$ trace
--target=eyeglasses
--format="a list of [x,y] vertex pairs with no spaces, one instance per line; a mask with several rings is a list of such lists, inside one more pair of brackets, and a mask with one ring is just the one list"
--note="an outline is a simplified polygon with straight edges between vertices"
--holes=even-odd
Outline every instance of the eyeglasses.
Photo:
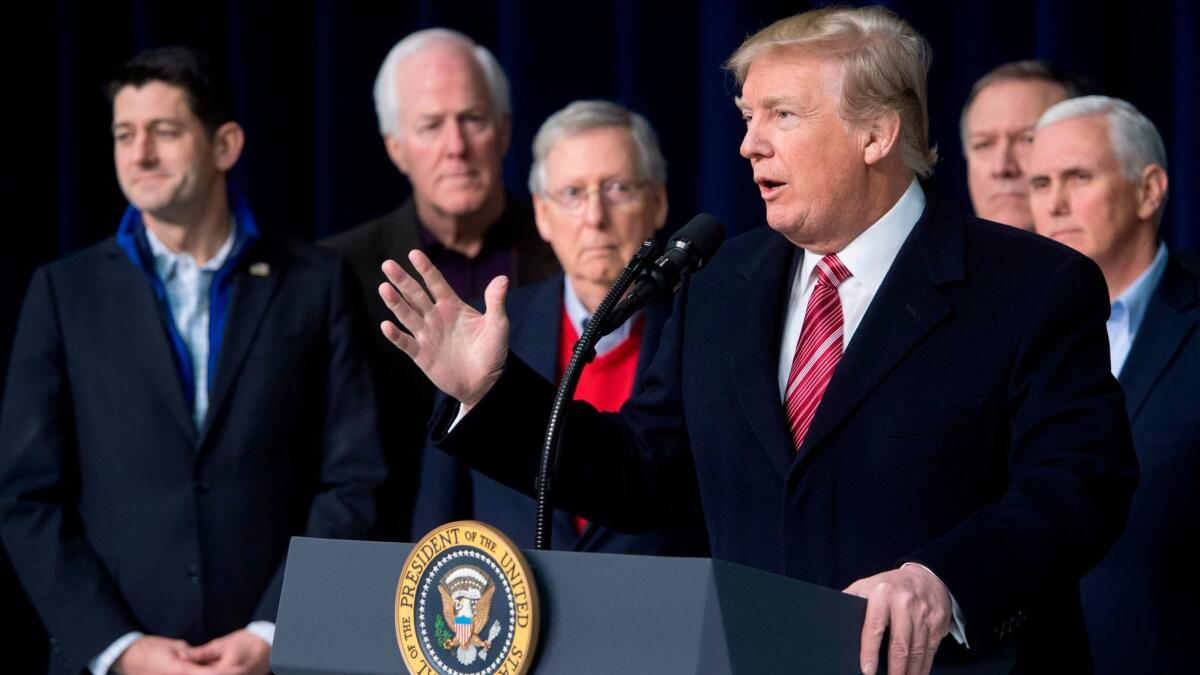
[[[610,206],[622,206],[633,202],[639,195],[642,189],[646,186],[646,182],[629,182],[613,179],[602,182],[598,189],[599,195],[604,203]],[[567,186],[551,191],[545,191],[546,196],[562,208],[569,211],[582,211],[588,202],[594,188],[585,188],[578,186]]]

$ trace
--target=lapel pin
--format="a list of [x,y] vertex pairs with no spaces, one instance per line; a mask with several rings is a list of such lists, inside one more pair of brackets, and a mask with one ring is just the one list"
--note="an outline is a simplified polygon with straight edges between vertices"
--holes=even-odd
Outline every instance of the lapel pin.
[[265,277],[269,276],[270,270],[269,264],[265,262],[256,262],[249,266],[248,270],[251,275],[259,277]]

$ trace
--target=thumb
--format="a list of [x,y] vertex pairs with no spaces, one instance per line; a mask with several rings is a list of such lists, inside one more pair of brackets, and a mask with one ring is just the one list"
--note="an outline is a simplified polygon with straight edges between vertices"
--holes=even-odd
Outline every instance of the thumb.
[[507,316],[505,306],[505,300],[509,286],[509,279],[502,275],[494,278],[485,289],[484,297],[486,315],[493,321],[507,322]]

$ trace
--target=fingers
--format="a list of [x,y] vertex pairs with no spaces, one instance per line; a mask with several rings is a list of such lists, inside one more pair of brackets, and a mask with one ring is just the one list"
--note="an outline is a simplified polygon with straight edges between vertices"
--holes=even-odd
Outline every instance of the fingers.
[[383,321],[380,327],[383,334],[390,342],[406,354],[411,358],[415,358],[417,354],[418,344],[413,337],[401,329],[394,323],[390,321]]
[[492,279],[484,292],[485,308],[486,314],[490,317],[497,320],[507,320],[505,305],[505,299],[509,285],[508,277],[504,276],[499,276]]
[[920,635],[921,629],[920,621],[915,621],[910,613],[910,596],[900,592],[891,596],[890,611],[890,639],[888,647],[888,673],[898,675],[906,675],[919,672],[919,666],[924,656],[924,637]]
[[389,283],[402,295],[404,300],[419,313],[423,314],[429,312],[433,305],[428,295],[418,282],[393,260],[387,260],[380,266]]
[[868,598],[866,614],[860,639],[860,665],[864,675],[874,675],[877,671],[878,661],[884,633],[888,626],[890,617],[886,601],[882,601],[877,594]]
[[219,646],[215,645],[212,641],[205,644],[193,647],[188,647],[181,651],[180,655],[189,660],[201,664],[207,664],[219,660],[223,653]]
[[461,300],[450,286],[441,273],[422,251],[415,249],[409,252],[409,259],[418,273],[420,274],[435,302],[440,302],[447,299]]
[[384,282],[379,286],[378,292],[386,307],[390,310],[400,323],[411,330],[418,329],[424,323],[424,318],[391,283]]

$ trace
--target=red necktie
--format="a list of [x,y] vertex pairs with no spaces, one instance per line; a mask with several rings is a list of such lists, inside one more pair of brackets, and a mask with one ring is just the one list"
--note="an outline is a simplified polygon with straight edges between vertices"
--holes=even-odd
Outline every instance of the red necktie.
[[833,253],[817,263],[815,270],[817,277],[816,285],[811,294],[788,380],[785,398],[789,421],[796,449],[800,448],[822,397],[843,352],[843,314],[837,287],[852,274]]

